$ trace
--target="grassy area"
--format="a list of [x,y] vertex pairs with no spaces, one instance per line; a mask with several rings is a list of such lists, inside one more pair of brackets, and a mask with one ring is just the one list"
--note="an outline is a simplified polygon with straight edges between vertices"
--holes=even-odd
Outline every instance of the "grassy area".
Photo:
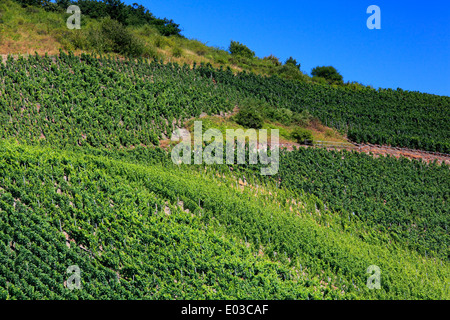
[[[202,126],[203,132],[209,129],[218,129],[223,135],[224,140],[225,138],[227,128],[228,129],[236,130],[241,129],[245,131],[249,129],[244,127],[234,121],[232,117],[212,116],[206,116],[204,117],[192,119],[186,122],[186,129],[193,134],[194,128],[194,121],[202,121]],[[280,140],[287,142],[296,143],[295,139],[291,135],[296,126],[285,126],[281,124],[277,123],[273,123],[266,120],[262,128],[267,130],[267,137],[269,141],[271,140],[272,132],[271,130],[275,129],[279,130],[279,134]]]
[[[217,115],[213,116],[207,116],[191,119],[185,123],[185,127],[189,132],[193,133],[194,129],[194,121],[202,121],[203,132],[209,129],[217,129],[225,136],[227,129],[243,129],[244,131],[247,129],[237,123],[231,115],[225,116],[220,116]],[[324,126],[319,121],[315,120],[303,127],[303,128],[311,132],[314,141],[325,141],[350,144],[346,138],[335,129]],[[275,129],[279,130],[280,143],[287,144],[294,144],[298,141],[293,137],[293,133],[299,126],[294,124],[286,125],[269,119],[265,119],[262,129],[268,130],[268,139],[271,140],[271,130]]]
[[[109,54],[113,56],[122,56],[126,53],[116,52],[111,49],[110,40],[101,32],[105,19],[92,19],[82,14],[80,30],[75,29],[69,30],[66,25],[66,20],[71,15],[64,12],[48,12],[41,8],[31,6],[24,8],[13,0],[6,0],[0,4],[0,55],[15,54],[27,55],[36,53],[53,55],[58,53],[60,49],[78,54],[85,53]],[[306,81],[312,81],[310,77],[289,65],[283,65],[273,56],[263,58],[238,56],[230,54],[227,49],[208,46],[200,40],[175,36],[164,36],[151,24],[137,27],[131,26],[124,28],[125,32],[130,35],[139,47],[138,55],[147,58],[161,59],[166,62],[172,62],[191,65],[209,64],[217,68],[220,67],[229,68],[235,72],[245,71],[266,75],[278,75],[284,78]]]
[[0,32],[1,36],[0,41],[0,54],[34,54],[35,51],[41,53],[56,54],[61,46],[58,42],[58,33],[62,31],[65,26],[65,20],[63,15],[55,13],[47,12],[42,9],[33,7],[23,8],[17,3],[10,1],[3,1],[0,4]]

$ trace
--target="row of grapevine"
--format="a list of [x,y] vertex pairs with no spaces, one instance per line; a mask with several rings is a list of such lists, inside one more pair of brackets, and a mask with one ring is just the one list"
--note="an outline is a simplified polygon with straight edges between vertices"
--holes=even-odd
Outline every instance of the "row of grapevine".
[[98,58],[84,54],[80,57],[61,52],[58,57],[36,56],[14,60],[10,55],[4,64],[0,64],[0,124],[0,137],[15,137],[30,143],[74,145],[114,148],[133,145],[158,145],[160,139],[168,135],[186,119],[199,116],[203,112],[214,114],[230,111],[244,99],[249,98],[261,99],[275,108],[288,108],[297,112],[308,110],[325,124],[348,133],[349,138],[357,142],[370,142],[450,153],[450,125],[448,119],[450,108],[450,98],[414,92],[385,90],[337,88],[245,73],[234,75],[230,70],[214,69],[207,65],[196,66],[192,69],[187,65],[181,66],[174,63],[163,64],[157,61],[111,59],[107,57]]
[[[220,179],[215,175],[220,171],[200,172],[187,168],[156,165],[146,166],[101,157],[9,145],[2,154],[0,170],[1,176],[1,230],[4,247],[2,257],[7,263],[0,275],[17,291],[8,291],[10,286],[2,287],[10,296],[36,298],[25,293],[30,290],[15,273],[24,274],[22,262],[37,259],[30,270],[36,270],[32,284],[45,281],[59,285],[56,297],[110,297],[185,298],[201,297],[220,298],[355,298],[360,297],[430,299],[446,297],[448,277],[448,261],[431,257],[425,258],[415,252],[394,244],[364,241],[354,228],[358,221],[349,221],[345,233],[340,228],[341,219],[315,196],[298,195],[286,189],[278,189],[270,184],[260,185],[260,193],[249,187],[242,189],[228,185],[230,175],[223,173]],[[70,264],[78,264],[84,271],[84,290],[67,295],[63,286],[64,270]],[[372,291],[365,286],[367,266],[377,264],[383,271],[382,290]],[[51,297],[44,283],[39,294],[44,297]],[[367,234],[380,239],[383,235],[372,232]],[[319,213],[325,218],[318,224]],[[294,198],[296,204],[286,204]]]

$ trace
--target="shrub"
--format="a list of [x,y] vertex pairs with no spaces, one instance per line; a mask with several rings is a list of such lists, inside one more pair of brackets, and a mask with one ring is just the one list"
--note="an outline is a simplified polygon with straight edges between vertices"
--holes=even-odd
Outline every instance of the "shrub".
[[189,50],[190,50],[196,53],[197,55],[204,56],[209,52],[208,47],[200,41],[195,39],[192,39],[185,44]]
[[139,56],[143,54],[145,48],[144,44],[120,23],[118,21],[107,18],[102,21],[101,26],[101,31],[103,35],[106,39],[110,40],[113,46],[112,51],[118,53],[130,56]]
[[293,113],[290,109],[284,108],[278,108],[277,110],[276,108],[273,114],[273,119],[282,123],[283,124],[287,125],[291,124],[293,117]]
[[157,35],[154,40],[154,45],[158,48],[163,48],[167,45],[167,41],[166,40],[163,36]]
[[160,56],[156,50],[155,49],[155,48],[150,45],[146,45],[144,50],[143,55],[144,58],[148,58],[159,59],[160,57]]
[[256,108],[247,106],[247,107],[242,108],[239,112],[235,117],[235,121],[246,128],[260,129],[263,125],[263,118],[262,116]]
[[304,127],[309,125],[313,117],[312,116],[309,112],[308,110],[303,110],[302,112],[293,114],[293,118],[292,121],[298,125]]
[[294,66],[298,69],[300,70],[300,66],[301,66],[299,62],[298,64],[295,58],[291,57],[290,58],[286,60],[285,65],[290,65]]
[[325,137],[330,137],[334,136],[334,131],[331,129],[327,129],[325,132]]
[[326,79],[321,77],[315,76],[313,76],[312,79],[313,82],[320,84],[327,85],[328,83]]
[[272,54],[268,56],[263,58],[263,60],[270,61],[273,65],[277,66],[281,66],[281,63],[278,58],[274,56]]
[[145,55],[150,56],[151,50],[147,49],[143,42],[135,36],[121,24],[118,22],[109,18],[105,18],[100,22],[100,27],[78,30],[71,30],[66,32],[62,32],[59,37],[66,49],[74,49],[93,50],[99,53],[115,52],[127,56],[131,56],[135,57]]
[[172,54],[173,56],[178,58],[182,56],[183,50],[179,47],[174,47],[172,50]]
[[343,84],[343,78],[342,76],[334,67],[330,66],[316,66],[318,67],[312,69],[311,75],[314,77],[318,77],[326,79],[331,85],[333,83],[338,84]]
[[[100,28],[94,28],[87,31],[83,30],[72,30],[73,37],[76,37],[77,42],[73,44],[84,49],[90,49],[94,50],[99,53],[106,53],[114,51],[114,44],[112,40],[105,37]],[[79,33],[78,37],[75,33]]]
[[[103,42],[104,38],[97,33],[97,34],[92,30],[88,33],[85,32],[85,30],[77,30],[76,29],[67,32],[70,34],[70,39],[73,45],[77,49],[91,49],[92,47],[99,48],[98,51],[103,52],[104,46]],[[108,46],[108,50],[112,49],[110,43]]]
[[255,53],[246,46],[245,45],[238,42],[232,40],[229,47],[229,50],[232,55],[245,57],[248,58],[253,58],[255,55]]
[[195,50],[195,53],[200,56],[202,56],[206,55],[208,51],[207,48],[197,48],[199,49]]
[[313,136],[311,131],[304,128],[298,127],[292,133],[292,138],[296,139],[298,143],[308,144],[312,144],[313,140]]
[[226,58],[225,58],[218,56],[214,56],[214,62],[221,64],[226,64],[227,62]]
[[286,63],[278,68],[277,73],[282,77],[287,79],[300,80],[306,80],[306,76],[300,71],[298,67],[291,63]]

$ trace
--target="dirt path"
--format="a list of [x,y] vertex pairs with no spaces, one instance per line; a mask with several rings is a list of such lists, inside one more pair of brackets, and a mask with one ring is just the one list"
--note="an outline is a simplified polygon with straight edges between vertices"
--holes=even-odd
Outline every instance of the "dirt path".
[[404,157],[411,159],[421,159],[428,163],[436,160],[439,164],[444,163],[450,165],[450,155],[419,150],[415,150],[411,149],[395,147],[374,145],[370,144],[355,144],[351,147],[344,147],[338,146],[334,147],[326,147],[327,150],[354,150],[358,152],[363,152],[367,154],[371,153],[376,157],[391,155],[397,158]]
[[[280,148],[285,148],[289,151],[293,151],[294,147],[298,148],[303,147],[308,148],[312,147],[319,148],[324,148],[328,150],[346,150],[350,151],[363,152],[367,154],[371,154],[376,158],[389,155],[397,158],[404,157],[410,159],[414,159],[418,160],[421,159],[427,163],[436,161],[440,164],[444,163],[450,166],[450,155],[440,153],[418,150],[396,147],[367,144],[358,144],[354,143],[340,144],[331,144],[327,146],[322,146],[318,144],[314,146],[301,145],[281,138],[278,144]],[[167,150],[170,143],[170,139],[160,141],[160,147],[161,147]],[[264,147],[259,144],[258,148]],[[273,149],[273,146],[269,147]]]

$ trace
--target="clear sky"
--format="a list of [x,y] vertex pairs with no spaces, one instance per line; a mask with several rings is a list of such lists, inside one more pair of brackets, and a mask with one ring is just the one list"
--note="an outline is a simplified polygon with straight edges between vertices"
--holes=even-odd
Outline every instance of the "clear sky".
[[[343,76],[345,81],[355,81],[376,87],[411,90],[450,96],[450,0],[435,1],[375,0],[317,1],[231,0],[233,1],[201,0],[194,1],[184,0],[124,0],[126,4],[139,3],[146,7],[157,17],[173,19],[183,29],[182,34],[188,38],[194,38],[210,45],[227,49],[231,39],[245,44],[261,58],[272,54],[284,61],[291,55],[301,64],[301,70],[309,75],[313,67],[320,65],[333,65]],[[365,12],[370,5],[378,5],[381,10],[381,29],[369,30],[365,24],[370,15]]]

